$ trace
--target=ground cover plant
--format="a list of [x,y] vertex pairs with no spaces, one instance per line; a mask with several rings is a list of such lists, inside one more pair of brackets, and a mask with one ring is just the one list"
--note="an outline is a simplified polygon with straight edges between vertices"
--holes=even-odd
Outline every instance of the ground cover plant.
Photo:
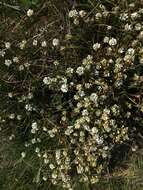
[[15,165],[20,164],[20,169],[15,169],[15,173],[26,170],[26,163],[31,167],[30,174],[27,171],[26,181],[31,178],[29,183],[34,183],[46,188],[76,189],[76,181],[82,184],[87,184],[91,187],[99,182],[101,178],[109,173],[122,161],[119,152],[130,153],[130,150],[134,151],[141,146],[143,118],[143,103],[142,99],[143,87],[143,6],[142,1],[136,0],[117,1],[113,0],[109,1],[105,0],[85,0],[77,1],[65,0],[61,1],[51,0],[46,1],[9,1],[0,3],[1,15],[0,40],[0,126],[2,141],[8,141],[16,152],[14,155],[16,161]]

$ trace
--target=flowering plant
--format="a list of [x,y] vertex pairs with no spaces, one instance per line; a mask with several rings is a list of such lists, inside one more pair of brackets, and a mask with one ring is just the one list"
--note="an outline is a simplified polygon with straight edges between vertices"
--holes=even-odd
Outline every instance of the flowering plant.
[[[63,7],[59,7],[60,13],[57,13],[51,4],[47,4],[49,11],[46,16],[49,17],[49,21],[32,31],[24,31],[24,35],[18,35],[17,30],[14,34],[14,40],[4,40],[1,45],[0,56],[2,72],[1,77],[1,92],[6,95],[0,99],[3,100],[3,107],[1,113],[1,129],[3,132],[7,128],[9,134],[9,140],[13,140],[21,138],[24,139],[23,148],[21,155],[22,159],[26,159],[31,152],[40,163],[40,176],[39,180],[48,181],[55,185],[61,185],[62,187],[70,190],[74,188],[73,181],[76,176],[82,183],[96,183],[105,172],[111,159],[112,153],[116,146],[132,140],[132,135],[138,123],[142,122],[143,103],[141,98],[143,77],[141,72],[143,61],[143,29],[142,25],[143,11],[138,1],[134,1],[125,3],[113,4],[109,2],[103,3],[98,3],[94,0],[92,4],[88,3],[87,6],[77,5],[68,12]],[[31,8],[27,12],[27,18],[22,27],[34,22],[34,16],[35,12]],[[57,20],[53,20],[56,16]]]

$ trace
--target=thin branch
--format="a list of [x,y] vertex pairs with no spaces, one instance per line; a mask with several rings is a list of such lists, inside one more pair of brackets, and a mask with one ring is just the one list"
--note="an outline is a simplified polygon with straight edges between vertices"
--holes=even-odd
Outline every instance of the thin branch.
[[0,5],[7,6],[5,7],[11,8],[15,10],[20,11],[21,10],[19,6],[14,6],[6,3],[0,2]]

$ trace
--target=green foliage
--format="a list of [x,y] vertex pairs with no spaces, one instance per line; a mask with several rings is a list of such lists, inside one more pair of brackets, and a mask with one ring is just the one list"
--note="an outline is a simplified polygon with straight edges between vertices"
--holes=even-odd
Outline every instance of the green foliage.
[[20,0],[21,5],[28,8],[34,6],[39,6],[37,5],[41,2],[38,0]]

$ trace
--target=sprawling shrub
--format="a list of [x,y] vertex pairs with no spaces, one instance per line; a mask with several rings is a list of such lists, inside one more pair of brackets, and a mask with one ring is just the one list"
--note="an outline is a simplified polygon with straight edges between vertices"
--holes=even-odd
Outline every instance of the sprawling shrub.
[[0,59],[1,77],[0,81],[1,101],[1,131],[7,133],[8,139],[14,141],[19,140],[23,145],[21,149],[21,157],[26,160],[32,154],[39,167],[38,177],[37,181],[41,180],[50,182],[55,185],[59,185],[70,190],[74,188],[74,180],[76,177],[80,181],[86,183],[96,183],[106,170],[111,157],[111,153],[117,146],[128,142],[132,143],[137,130],[141,132],[142,122],[143,103],[141,98],[143,77],[142,75],[143,65],[143,10],[140,0],[113,1],[98,1],[94,0],[87,2],[82,1],[73,3],[73,1],[48,1],[42,4],[41,10],[35,10],[29,9],[25,15],[20,15],[20,22],[17,24],[11,24],[11,19],[7,18],[8,25],[1,30],[2,36],[1,42]]

